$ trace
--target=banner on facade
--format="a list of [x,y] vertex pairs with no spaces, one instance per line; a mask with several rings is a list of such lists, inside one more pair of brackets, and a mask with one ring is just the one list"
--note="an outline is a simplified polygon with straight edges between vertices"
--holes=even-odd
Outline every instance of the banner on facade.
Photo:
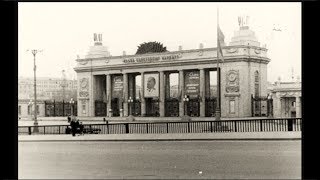
[[190,95],[188,96],[194,98],[198,97],[199,93],[200,83],[200,75],[199,71],[192,71],[190,72],[186,72],[185,75],[185,94],[188,95]]
[[145,74],[144,77],[144,97],[148,98],[149,97],[159,97],[159,74],[157,73],[153,73],[155,74]]
[[112,81],[113,85],[112,96],[114,98],[122,98],[123,94],[123,76],[114,76],[113,79],[113,83]]

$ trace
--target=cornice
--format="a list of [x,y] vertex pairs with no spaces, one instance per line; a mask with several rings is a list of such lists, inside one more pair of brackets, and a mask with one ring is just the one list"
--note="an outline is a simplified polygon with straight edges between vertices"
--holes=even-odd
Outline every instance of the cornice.
[[[77,67],[73,69],[77,72],[81,72],[100,71],[113,70],[134,69],[149,68],[153,66],[158,67],[179,66],[184,65],[188,66],[189,65],[193,65],[208,64],[217,63],[217,59],[216,57],[212,57],[210,58],[200,58],[187,60],[181,60],[169,61],[158,63],[133,64],[123,64],[113,65],[95,66]],[[259,63],[268,64],[270,60],[269,58],[259,57],[254,57],[254,58],[246,56],[238,56],[236,57],[232,56],[228,56],[230,57],[225,57],[225,62],[223,63],[242,62],[255,62]]]
[[[158,53],[153,53],[141,54],[135,55],[137,54],[131,55],[112,56],[105,57],[93,58],[76,59],[77,62],[87,61],[104,60],[111,59],[124,58],[143,57],[150,56],[167,55],[183,53],[190,53],[202,51],[217,51],[217,47],[215,47],[213,48],[194,49],[193,49],[177,51],[164,52]],[[267,49],[262,47],[254,46],[236,45],[232,46],[223,46],[222,49],[225,50],[223,49],[241,48],[247,48],[260,50],[265,51],[267,51]]]

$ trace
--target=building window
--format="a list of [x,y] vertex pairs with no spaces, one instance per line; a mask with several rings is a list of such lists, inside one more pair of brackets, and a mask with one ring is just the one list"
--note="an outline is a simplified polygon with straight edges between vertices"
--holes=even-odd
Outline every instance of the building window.
[[235,100],[230,100],[229,103],[229,108],[230,112],[229,110],[230,113],[235,113]]
[[254,75],[255,76],[254,80],[255,78],[254,83],[255,92],[254,93],[255,97],[259,97],[260,95],[260,87],[259,89],[260,85],[260,81],[259,78],[260,80],[259,73],[257,70]]
[[18,114],[21,115],[21,105],[19,105],[18,108]]

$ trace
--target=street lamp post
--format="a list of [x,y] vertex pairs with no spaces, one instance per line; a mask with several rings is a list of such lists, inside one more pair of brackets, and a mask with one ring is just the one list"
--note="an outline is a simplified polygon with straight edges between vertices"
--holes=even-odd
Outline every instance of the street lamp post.
[[187,95],[185,95],[183,99],[183,100],[185,103],[184,102],[185,107],[184,110],[184,114],[187,115],[186,113],[187,111],[187,104],[189,101],[189,99]]
[[130,96],[128,100],[128,101],[130,108],[129,107],[130,110],[129,115],[132,115],[132,106],[133,100],[131,96]]
[[73,107],[74,101],[72,97],[70,101],[71,102],[69,102],[71,106],[71,117],[73,120],[72,116],[73,118]]
[[28,108],[30,112],[30,120],[32,120],[32,107],[33,103],[31,99],[30,100],[28,104]]
[[[33,53],[34,61],[34,69],[33,67],[34,71],[34,106],[35,110],[34,111],[34,132],[39,132],[38,126],[37,115],[37,102],[36,87],[36,55],[38,52],[42,52],[42,50],[38,50],[35,49],[31,50],[32,55]],[[29,51],[28,49],[27,51]]]

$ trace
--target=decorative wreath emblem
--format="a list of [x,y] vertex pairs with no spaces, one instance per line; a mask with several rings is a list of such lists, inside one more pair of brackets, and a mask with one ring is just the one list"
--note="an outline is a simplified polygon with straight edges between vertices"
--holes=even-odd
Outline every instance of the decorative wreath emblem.
[[88,79],[86,78],[82,78],[80,81],[80,85],[81,89],[87,89],[88,83]]
[[88,61],[80,61],[79,63],[82,65],[84,65],[88,63]]
[[238,48],[230,48],[226,50],[228,53],[234,53],[238,52]]
[[228,78],[230,82],[234,82],[236,80],[237,76],[235,73],[236,72],[230,72]]

